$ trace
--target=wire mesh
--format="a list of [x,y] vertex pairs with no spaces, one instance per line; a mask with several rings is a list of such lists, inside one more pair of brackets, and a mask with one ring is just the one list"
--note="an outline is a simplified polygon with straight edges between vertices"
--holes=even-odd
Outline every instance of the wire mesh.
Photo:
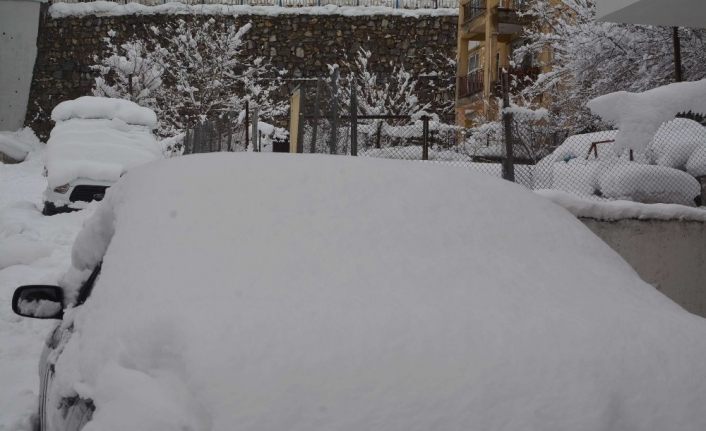
[[615,130],[607,130],[570,136],[534,167],[532,188],[537,189],[554,189],[597,200],[627,200],[645,203],[672,203],[692,206],[702,204],[702,184],[706,171],[706,128],[697,121],[687,118],[677,118],[663,124],[649,142],[640,143],[637,149],[620,148],[616,143],[619,132]]

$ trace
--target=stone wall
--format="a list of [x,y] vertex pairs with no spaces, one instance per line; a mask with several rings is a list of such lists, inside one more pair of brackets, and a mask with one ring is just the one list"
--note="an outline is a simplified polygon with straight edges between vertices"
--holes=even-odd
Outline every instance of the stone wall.
[[[289,77],[318,77],[327,75],[327,64],[338,63],[361,47],[372,51],[371,68],[382,73],[391,71],[394,64],[404,63],[406,68],[418,71],[426,67],[428,58],[433,54],[455,58],[457,16],[437,16],[405,17],[401,16],[281,15],[277,16],[249,15],[245,16],[212,16],[217,20],[224,20],[238,26],[251,21],[253,26],[247,36],[247,50],[250,55],[267,57],[275,67],[290,70]],[[46,138],[52,126],[48,117],[54,106],[60,102],[90,93],[93,83],[93,74],[90,68],[96,55],[100,55],[104,49],[103,39],[110,29],[117,32],[118,41],[132,36],[149,37],[147,30],[150,26],[159,27],[179,19],[200,20],[212,18],[180,15],[134,15],[101,17],[97,16],[54,18],[44,14],[40,21],[38,52],[25,124],[33,127],[40,137]],[[440,72],[451,80],[455,72],[453,65]],[[420,91],[430,98],[435,98],[434,91],[429,87]],[[453,94],[446,94],[444,98],[453,98]]]

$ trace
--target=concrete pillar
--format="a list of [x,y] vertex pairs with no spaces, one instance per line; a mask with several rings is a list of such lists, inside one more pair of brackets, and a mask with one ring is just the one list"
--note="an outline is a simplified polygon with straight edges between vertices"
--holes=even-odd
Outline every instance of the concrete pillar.
[[40,3],[36,1],[16,0],[0,0],[0,130],[16,130],[22,127],[27,107],[37,49],[36,45],[40,8]]

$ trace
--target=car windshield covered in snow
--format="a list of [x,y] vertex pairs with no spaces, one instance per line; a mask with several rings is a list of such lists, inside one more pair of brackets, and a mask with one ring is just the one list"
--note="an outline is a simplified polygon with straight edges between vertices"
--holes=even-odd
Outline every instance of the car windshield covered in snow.
[[62,281],[68,303],[75,302],[81,285],[102,261],[102,271],[86,303],[66,310],[62,327],[73,329],[56,347],[54,383],[47,394],[49,419],[61,421],[62,398],[93,412],[90,429],[169,430],[173,429],[332,430],[610,430],[706,430],[706,395],[706,322],[689,314],[647,284],[614,252],[564,209],[518,186],[460,168],[397,161],[330,157],[230,153],[188,156],[133,169],[112,188],[78,236],[73,251],[73,265]]

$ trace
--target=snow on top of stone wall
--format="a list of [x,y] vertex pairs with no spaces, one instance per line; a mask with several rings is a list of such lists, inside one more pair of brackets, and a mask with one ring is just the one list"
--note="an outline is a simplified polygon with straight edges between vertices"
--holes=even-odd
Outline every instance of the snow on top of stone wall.
[[122,4],[106,1],[95,1],[83,3],[54,3],[50,8],[50,15],[54,18],[94,15],[100,16],[145,15],[173,14],[182,15],[190,14],[197,15],[263,15],[267,16],[290,15],[332,15],[355,16],[390,15],[406,17],[439,16],[456,16],[459,8],[430,8],[410,9],[396,8],[381,6],[337,6],[333,5],[306,7],[295,7],[232,5],[211,4],[191,5],[183,3],[173,2],[151,6],[134,3]]

